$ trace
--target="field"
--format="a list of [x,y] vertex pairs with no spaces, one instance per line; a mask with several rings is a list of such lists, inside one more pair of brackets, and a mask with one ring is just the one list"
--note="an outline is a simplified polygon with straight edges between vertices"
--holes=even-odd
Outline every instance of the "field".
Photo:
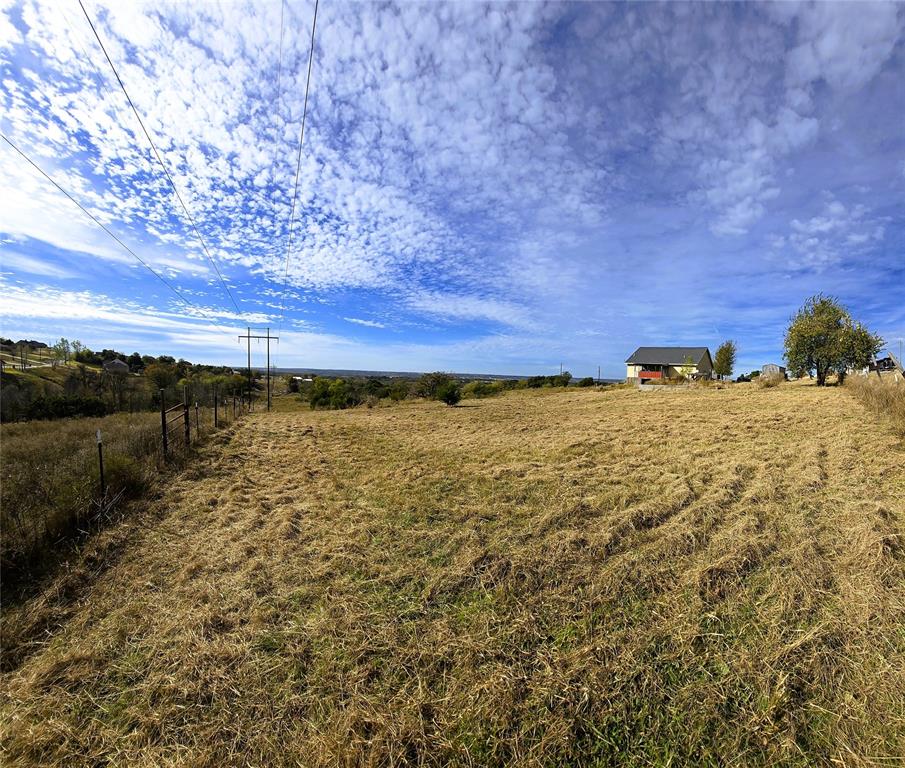
[[97,536],[106,558],[102,568],[92,550],[38,599],[3,611],[4,646],[18,649],[4,664],[1,715],[3,765],[269,766],[438,765],[894,765],[905,753],[905,445],[844,389],[792,384],[764,390],[751,385],[660,393],[624,389],[515,392],[451,409],[435,402],[321,413],[291,407],[242,420],[145,510]]

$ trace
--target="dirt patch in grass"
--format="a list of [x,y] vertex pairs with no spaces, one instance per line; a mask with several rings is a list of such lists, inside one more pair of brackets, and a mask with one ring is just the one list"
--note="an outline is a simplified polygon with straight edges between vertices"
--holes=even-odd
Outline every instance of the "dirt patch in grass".
[[844,390],[792,384],[766,391],[751,387],[691,390],[666,397],[626,390],[511,393],[459,410],[428,402],[337,412],[286,411],[252,416],[209,464],[174,484],[170,503],[94,582],[62,620],[47,625],[41,645],[3,678],[2,747],[6,765],[528,765],[815,765],[887,765],[905,752],[905,549],[902,545],[905,491],[901,442],[870,419]]

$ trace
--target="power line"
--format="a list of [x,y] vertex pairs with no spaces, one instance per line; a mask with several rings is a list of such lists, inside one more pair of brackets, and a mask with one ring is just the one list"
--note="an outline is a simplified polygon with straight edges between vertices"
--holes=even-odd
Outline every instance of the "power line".
[[306,122],[314,49],[316,24],[319,0],[315,0],[314,14],[312,24],[307,74],[305,94],[300,136],[298,147],[294,191],[292,201],[289,224],[288,242],[285,261],[283,295],[281,299],[281,311],[278,329],[278,336],[281,331],[285,310],[285,292],[288,286],[288,272],[292,241],[295,209],[298,191],[302,150]]
[[129,253],[169,289],[177,295],[181,301],[202,311],[201,307],[185,297],[182,293],[137,254],[93,214],[30,158],[4,134],[0,133],[0,137],[15,151],[50,182],[72,202],[77,206],[123,248]]
[[0,137],[17,153],[55,187],[58,191],[62,193],[124,249],[182,301],[186,306],[194,308],[207,320],[222,330],[232,334],[232,330],[228,330],[209,314],[208,310],[188,298],[177,288],[152,267],[134,251],[72,195],[55,180],[4,134],[0,131]]
[[82,1],[78,0],[80,6],[118,82],[150,145],[157,160],[164,172],[209,261],[214,268],[221,284],[238,313],[242,313],[198,229],[196,224],[157,149],[146,127],[112,61],[95,26]]

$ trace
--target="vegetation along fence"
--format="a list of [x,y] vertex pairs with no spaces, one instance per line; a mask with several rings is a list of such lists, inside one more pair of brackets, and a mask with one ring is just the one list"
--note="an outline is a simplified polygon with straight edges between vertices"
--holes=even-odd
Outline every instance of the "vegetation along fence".
[[191,459],[193,446],[247,412],[248,404],[237,397],[221,397],[218,391],[197,393],[199,398],[193,399],[190,387],[183,388],[181,401],[168,403],[161,389],[160,412],[119,413],[100,417],[12,423],[2,424],[3,462],[3,481],[0,487],[0,524],[3,534],[0,543],[0,566],[5,580],[27,575],[61,544],[109,519],[121,501],[139,497],[167,466],[177,466]]

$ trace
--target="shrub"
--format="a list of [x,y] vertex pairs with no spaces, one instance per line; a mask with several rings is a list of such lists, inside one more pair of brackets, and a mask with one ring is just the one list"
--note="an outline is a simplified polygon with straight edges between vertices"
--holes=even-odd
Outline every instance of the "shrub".
[[409,382],[402,380],[398,380],[389,385],[388,390],[388,395],[391,400],[398,402],[406,399],[409,395],[411,391],[411,387]]
[[450,374],[442,372],[434,372],[423,374],[417,381],[412,391],[416,397],[422,397],[428,399],[438,399],[438,393],[440,388],[453,381],[453,377]]
[[28,405],[26,415],[29,420],[36,419],[55,419],[79,416],[98,417],[106,415],[108,409],[106,404],[100,399],[95,397],[63,396],[38,397]]
[[476,398],[482,398],[494,396],[501,393],[504,388],[502,382],[496,381],[492,382],[480,381],[471,381],[462,388],[461,393],[463,397],[467,398],[471,397]]
[[577,386],[582,387],[590,387],[594,385],[594,377],[584,377],[577,382]]
[[436,399],[442,401],[448,406],[455,406],[461,399],[461,390],[458,384],[453,381],[448,381],[441,385],[436,392]]

